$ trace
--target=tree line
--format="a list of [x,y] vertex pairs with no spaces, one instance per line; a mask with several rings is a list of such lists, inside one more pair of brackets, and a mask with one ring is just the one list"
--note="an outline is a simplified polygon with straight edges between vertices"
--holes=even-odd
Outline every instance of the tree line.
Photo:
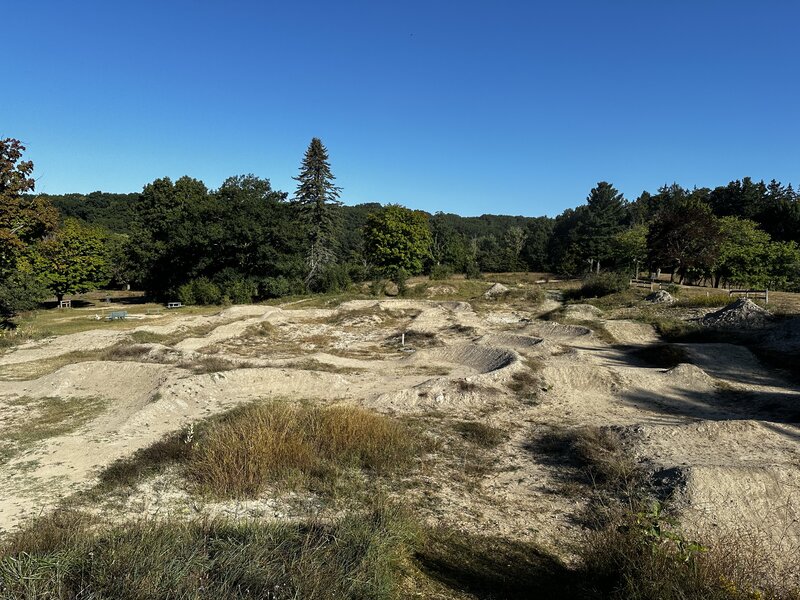
[[46,295],[61,297],[111,285],[145,290],[157,298],[192,303],[246,302],[301,293],[344,290],[353,282],[426,274],[438,279],[455,272],[478,278],[481,272],[523,271],[552,272],[573,277],[606,269],[632,274],[663,270],[682,282],[792,289],[800,280],[800,195],[789,185],[743,179],[719,187],[686,189],[675,183],[629,201],[608,182],[598,182],[582,204],[554,218],[493,215],[474,217],[416,211],[397,205],[364,204],[350,207],[342,204],[325,146],[315,137],[302,158],[293,195],[272,188],[269,180],[252,175],[231,176],[217,189],[209,189],[202,181],[189,177],[156,179],[137,194],[34,194],[33,163],[23,160],[24,147],[15,139],[0,140],[0,311],[6,316],[32,307]]

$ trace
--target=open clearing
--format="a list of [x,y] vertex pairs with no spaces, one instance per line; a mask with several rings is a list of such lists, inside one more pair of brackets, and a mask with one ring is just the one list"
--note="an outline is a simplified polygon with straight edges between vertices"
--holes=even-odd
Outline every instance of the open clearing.
[[222,500],[199,495],[168,470],[139,479],[123,494],[97,492],[98,475],[109,465],[209,417],[249,402],[279,400],[322,406],[356,406],[398,419],[418,430],[431,444],[417,465],[399,480],[385,480],[381,492],[400,500],[433,527],[444,525],[468,535],[488,533],[549,548],[570,562],[570,543],[580,539],[586,497],[564,485],[564,458],[541,452],[536,442],[548,433],[594,427],[616,431],[637,462],[674,494],[682,526],[710,545],[737,535],[755,538],[777,565],[800,556],[800,388],[780,372],[763,366],[747,347],[728,343],[677,343],[669,349],[675,364],[657,364],[663,344],[651,326],[632,319],[631,309],[604,312],[588,305],[569,305],[558,318],[539,318],[562,307],[555,295],[536,305],[514,295],[496,300],[382,299],[347,301],[333,308],[307,308],[304,302],[285,306],[236,306],[211,314],[170,314],[163,325],[158,320],[124,328],[103,322],[96,328],[34,341],[7,350],[0,358],[0,533],[9,531],[64,502],[117,517],[221,515],[283,521],[338,514],[344,504],[318,494],[266,490],[256,499]]

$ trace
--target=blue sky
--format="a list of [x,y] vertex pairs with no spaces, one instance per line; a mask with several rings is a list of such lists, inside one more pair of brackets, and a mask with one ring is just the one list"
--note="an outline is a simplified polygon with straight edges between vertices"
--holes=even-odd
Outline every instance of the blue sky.
[[394,202],[431,211],[550,215],[581,203],[598,180],[609,180],[629,198],[674,181],[687,186],[716,186],[744,176],[800,183],[800,54],[797,43],[800,4],[792,1],[688,1],[608,0],[541,2],[402,1],[273,2],[192,0],[28,1],[3,1],[4,84],[0,99],[0,136],[24,140],[42,192],[138,191],[153,178],[188,174],[215,188],[228,176],[251,172],[270,179],[276,188],[292,192],[301,157],[312,136],[323,138],[346,203]]

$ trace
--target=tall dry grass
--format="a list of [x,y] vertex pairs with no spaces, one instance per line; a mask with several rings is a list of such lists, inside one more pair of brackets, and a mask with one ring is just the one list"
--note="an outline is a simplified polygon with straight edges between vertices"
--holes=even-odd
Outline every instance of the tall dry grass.
[[408,466],[419,449],[419,440],[411,430],[399,422],[359,408],[349,407],[322,408],[291,405],[283,401],[265,404],[253,404],[233,411],[200,432],[186,464],[187,476],[203,491],[215,496],[229,498],[251,497],[260,493],[269,484],[292,485],[333,478],[344,469],[359,469],[379,474],[387,474]]

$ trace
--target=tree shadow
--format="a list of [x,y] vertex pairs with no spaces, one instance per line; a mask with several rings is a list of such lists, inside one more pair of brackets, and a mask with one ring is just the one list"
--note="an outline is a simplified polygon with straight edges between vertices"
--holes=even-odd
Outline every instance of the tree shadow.
[[589,599],[598,597],[580,583],[583,578],[551,554],[535,545],[493,536],[481,536],[439,528],[430,533],[423,546],[416,554],[416,560],[421,569],[432,579],[450,588],[483,600],[526,600],[558,598],[566,600]]

